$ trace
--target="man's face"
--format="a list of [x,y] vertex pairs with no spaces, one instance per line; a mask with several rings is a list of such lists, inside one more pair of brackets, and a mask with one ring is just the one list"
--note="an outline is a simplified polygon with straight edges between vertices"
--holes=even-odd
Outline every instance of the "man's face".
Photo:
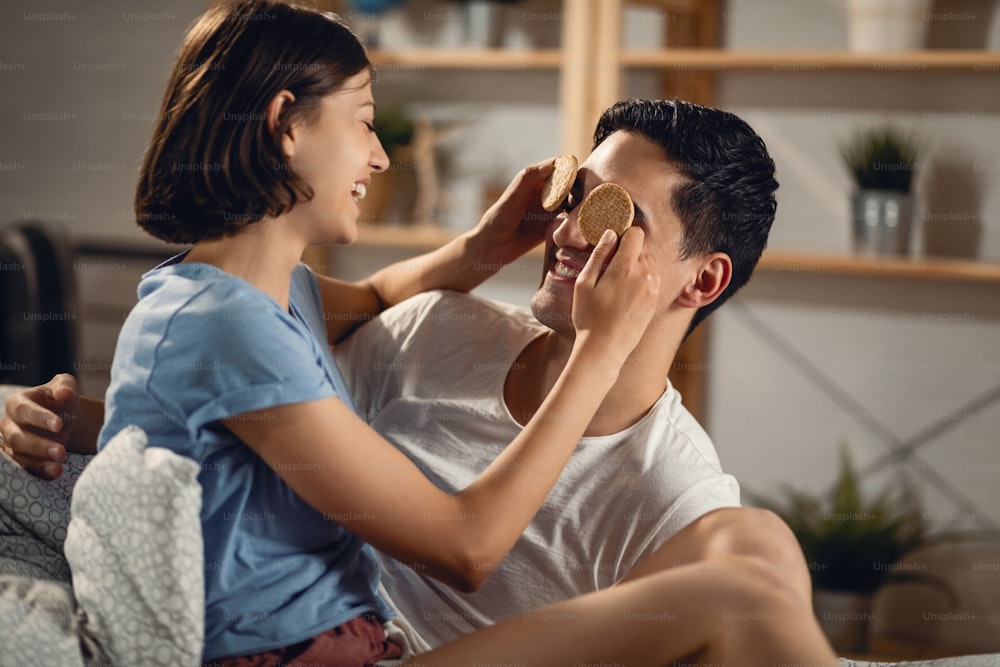
[[611,135],[591,153],[581,166],[565,210],[554,219],[548,230],[542,282],[531,301],[532,312],[539,321],[558,332],[573,335],[572,313],[573,293],[576,278],[594,249],[584,238],[577,224],[578,205],[595,186],[606,182],[614,182],[627,190],[635,205],[634,225],[641,227],[646,234],[642,252],[653,259],[661,280],[659,312],[677,297],[685,274],[680,257],[681,223],[670,205],[672,189],[684,180],[659,145],[636,133],[618,131]]

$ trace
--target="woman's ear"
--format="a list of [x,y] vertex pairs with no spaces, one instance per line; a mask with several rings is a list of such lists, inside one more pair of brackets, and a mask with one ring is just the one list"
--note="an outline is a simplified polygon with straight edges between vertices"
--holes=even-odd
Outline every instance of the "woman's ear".
[[[283,115],[295,101],[295,97],[288,89],[283,89],[276,94],[269,103],[265,112],[269,131],[274,134],[280,126],[280,120]],[[293,128],[290,123],[281,137],[282,150],[287,160],[294,155],[296,137]]]
[[732,260],[726,253],[716,252],[705,257],[699,265],[698,272],[695,277],[684,289],[677,300],[677,304],[683,307],[697,309],[709,304],[719,297],[728,286],[732,276]]

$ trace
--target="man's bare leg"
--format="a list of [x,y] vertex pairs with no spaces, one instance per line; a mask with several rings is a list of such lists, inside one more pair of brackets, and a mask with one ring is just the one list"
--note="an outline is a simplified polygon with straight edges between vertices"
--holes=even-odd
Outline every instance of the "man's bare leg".
[[739,555],[757,557],[772,565],[800,597],[803,602],[811,607],[811,583],[809,570],[799,545],[788,526],[773,512],[756,508],[728,508],[713,511],[693,522],[672,537],[656,551],[638,564],[620,583],[634,580],[653,573],[701,561]]
[[695,654],[703,663],[741,667],[771,667],[781,663],[829,667],[838,664],[808,608],[770,565],[756,558],[732,557],[707,561],[650,574],[646,577],[519,616],[462,638],[406,663],[414,667],[514,665],[525,667],[577,667],[590,664],[623,665],[630,667],[663,667]]

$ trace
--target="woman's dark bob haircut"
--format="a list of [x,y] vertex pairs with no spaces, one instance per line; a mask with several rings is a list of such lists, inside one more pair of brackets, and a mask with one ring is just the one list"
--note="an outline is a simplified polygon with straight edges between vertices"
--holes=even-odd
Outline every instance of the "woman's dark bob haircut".
[[[322,98],[341,89],[347,79],[367,69],[374,74],[364,47],[336,15],[266,0],[243,0],[221,4],[209,10],[194,23],[180,48],[151,141],[140,172],[135,201],[137,223],[150,234],[169,243],[192,243],[224,237],[255,221],[286,212],[299,201],[308,201],[314,193],[291,169],[281,150],[281,137],[291,124],[310,121]],[[268,130],[266,107],[281,90],[289,90],[296,99],[280,117],[275,131]]]

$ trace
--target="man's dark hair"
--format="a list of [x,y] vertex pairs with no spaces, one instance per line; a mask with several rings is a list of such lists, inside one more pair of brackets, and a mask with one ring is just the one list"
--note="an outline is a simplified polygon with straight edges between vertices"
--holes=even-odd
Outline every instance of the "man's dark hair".
[[[246,0],[224,3],[211,9],[194,22],[180,47],[138,181],[135,203],[138,224],[151,235],[170,242],[189,243],[220,238],[264,217],[285,213],[297,202],[312,199],[313,191],[291,168],[282,152],[281,137],[293,122],[310,122],[323,97],[339,90],[349,78],[371,67],[367,54],[355,35],[335,16],[307,8],[263,0]],[[268,127],[265,108],[281,90],[289,90],[296,99],[282,114],[273,133]]]
[[683,226],[681,258],[701,253],[724,252],[732,259],[733,269],[730,284],[716,300],[696,312],[687,334],[748,281],[765,247],[776,209],[775,191],[779,185],[774,177],[775,166],[762,140],[745,121],[731,113],[679,100],[647,100],[631,99],[617,103],[602,114],[594,135],[594,148],[616,131],[635,132],[658,144],[686,178],[668,197]]

